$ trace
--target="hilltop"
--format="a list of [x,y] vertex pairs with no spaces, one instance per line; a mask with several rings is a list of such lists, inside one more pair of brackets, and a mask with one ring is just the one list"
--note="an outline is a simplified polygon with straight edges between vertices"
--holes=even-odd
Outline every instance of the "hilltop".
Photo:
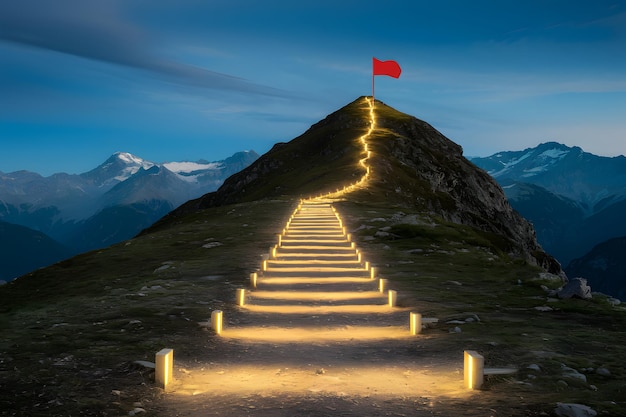
[[[626,312],[598,295],[591,300],[558,300],[549,291],[562,286],[562,278],[545,270],[541,264],[560,272],[536,243],[532,227],[510,208],[500,187],[485,173],[465,160],[459,147],[426,123],[376,102],[377,127],[368,143],[370,176],[348,193],[335,192],[356,183],[368,172],[360,162],[368,153],[359,139],[370,127],[367,102],[361,98],[328,116],[292,142],[278,145],[246,169],[228,179],[219,190],[182,205],[134,239],[82,255],[32,273],[0,288],[0,409],[4,416],[95,415],[120,416],[142,407],[145,416],[246,415],[347,415],[424,414],[482,416],[490,414],[513,416],[550,415],[558,402],[580,402],[613,416],[626,415],[623,401]],[[153,385],[153,373],[135,361],[153,361],[155,352],[166,346],[175,349],[176,372],[195,374],[200,361],[223,363],[226,369],[244,357],[271,368],[276,376],[290,367],[278,351],[270,350],[271,357],[260,357],[254,346],[241,346],[218,338],[202,326],[214,309],[222,310],[231,326],[243,319],[235,303],[235,289],[247,286],[249,273],[256,270],[301,197],[328,193],[359,248],[399,292],[398,306],[417,308],[426,316],[440,319],[401,354],[420,360],[427,371],[433,358],[446,359],[447,377],[462,379],[462,352],[469,348],[483,353],[489,366],[513,366],[521,371],[512,376],[488,378],[483,391],[451,398],[437,394],[437,387],[429,385],[429,392],[403,398],[376,396],[348,397],[336,391],[306,392],[295,395],[260,396],[218,392],[209,403],[193,396],[172,398]],[[359,356],[372,366],[386,359],[363,352]],[[314,362],[310,372],[326,372]],[[394,355],[395,345],[387,348],[389,357]]]
[[[435,216],[445,221],[474,227],[500,240],[501,250],[540,265],[553,273],[560,274],[561,270],[557,262],[543,251],[537,243],[535,233],[530,223],[511,208],[501,188],[490,176],[463,157],[461,147],[448,139],[426,122],[404,114],[377,100],[375,107],[377,129],[368,140],[371,157],[369,163],[372,173],[366,187],[351,194],[350,200],[382,201]],[[211,207],[270,198],[300,198],[328,193],[352,183],[365,174],[358,161],[367,155],[362,144],[356,139],[365,133],[369,126],[367,102],[363,96],[310,127],[305,133],[286,144],[279,143],[248,167],[227,179],[218,190],[184,204],[156,224],[157,228],[173,219]]]

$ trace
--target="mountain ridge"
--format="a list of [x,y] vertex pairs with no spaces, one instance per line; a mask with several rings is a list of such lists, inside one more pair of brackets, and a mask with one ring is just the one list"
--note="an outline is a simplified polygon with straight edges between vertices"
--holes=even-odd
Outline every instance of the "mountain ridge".
[[533,148],[528,148],[521,151],[502,151],[487,157],[479,157],[470,159],[475,164],[485,170],[497,180],[501,182],[507,180],[531,183],[568,198],[577,202],[584,211],[587,217],[592,215],[598,211],[597,205],[603,201],[606,205],[607,199],[615,201],[626,199],[626,157],[622,155],[613,157],[604,157],[589,153],[576,146],[572,147],[556,142],[545,142]]

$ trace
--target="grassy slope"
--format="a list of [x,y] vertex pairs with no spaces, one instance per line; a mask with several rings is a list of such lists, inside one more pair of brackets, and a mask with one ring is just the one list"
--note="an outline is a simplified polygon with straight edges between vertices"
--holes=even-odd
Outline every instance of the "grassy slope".
[[[116,415],[131,410],[136,400],[150,410],[150,395],[158,395],[158,390],[147,390],[142,384],[151,384],[151,375],[131,366],[132,360],[153,360],[153,353],[166,346],[175,348],[177,355],[189,356],[212,349],[212,338],[198,329],[197,322],[207,320],[212,309],[234,310],[234,289],[247,283],[248,272],[255,269],[293,206],[293,201],[283,200],[221,207],[198,213],[174,225],[105,250],[84,255],[38,272],[0,290],[2,300],[1,331],[4,336],[0,344],[1,360],[0,414],[7,415],[50,415],[69,413]],[[381,203],[363,202],[337,203],[366,255],[379,267],[381,276],[387,277],[400,292],[400,305],[415,306],[426,316],[441,318],[441,324],[428,332],[442,347],[461,357],[463,349],[476,349],[486,356],[487,366],[521,366],[522,371],[513,377],[494,377],[488,379],[482,402],[497,410],[531,410],[530,415],[551,410],[556,402],[581,402],[616,415],[626,415],[624,403],[613,405],[609,403],[624,397],[626,370],[621,360],[626,354],[625,309],[612,307],[600,298],[590,302],[579,300],[549,302],[537,279],[538,270],[519,261],[512,261],[501,250],[499,238],[465,227],[443,223],[419,213]],[[587,385],[563,377],[560,372],[561,363],[576,369],[606,367],[612,372],[610,378],[589,373]],[[462,325],[462,333],[450,334],[446,319],[466,318],[469,312],[479,315],[481,322]],[[547,305],[555,309],[551,312],[539,312],[533,307]],[[542,372],[522,369],[531,363],[540,365]],[[211,241],[223,244],[209,249],[201,247]],[[121,398],[111,395],[111,390],[122,390]],[[381,229],[395,235],[375,236]],[[158,273],[154,270],[171,265]],[[420,220],[422,225],[408,224]]]
[[[199,333],[198,322],[208,319],[213,308],[229,309],[235,286],[247,282],[249,272],[259,266],[260,257],[275,240],[275,234],[293,207],[291,201],[265,201],[212,209],[189,216],[175,225],[109,248],[82,255],[30,274],[0,288],[0,415],[39,416],[62,415],[119,415],[133,409],[132,403],[146,396],[145,383],[151,384],[151,375],[131,364],[136,360],[154,361],[154,353],[167,345],[183,354],[188,348],[189,336]],[[111,390],[122,390],[121,399],[111,394]],[[208,248],[201,247],[216,241],[223,245]]]
[[[522,370],[512,377],[488,377],[484,400],[493,402],[492,406],[505,414],[507,409],[532,410],[527,415],[551,411],[557,402],[579,402],[614,415],[626,416],[626,367],[622,359],[626,353],[626,308],[610,306],[605,297],[597,296],[591,301],[549,299],[541,284],[555,288],[556,284],[538,279],[540,270],[521,261],[510,259],[502,250],[502,238],[469,228],[442,222],[423,213],[412,213],[401,207],[369,202],[345,202],[337,205],[354,231],[365,254],[379,266],[381,276],[388,277],[394,286],[402,290],[399,305],[416,306],[428,317],[437,317],[444,322],[433,333],[442,337],[442,344],[457,350],[460,358],[464,349],[474,349],[485,355],[486,367],[514,366]],[[561,371],[561,364],[577,369],[605,367],[611,371],[611,377],[604,377],[590,371],[586,372],[587,384],[564,377]],[[446,332],[457,325],[445,325],[446,320],[467,318],[471,312],[477,314],[481,322],[462,325],[462,333],[452,335]],[[554,311],[544,312],[536,310],[536,306],[550,306]],[[530,364],[540,365],[542,372],[525,369]],[[381,231],[393,234],[386,237]]]

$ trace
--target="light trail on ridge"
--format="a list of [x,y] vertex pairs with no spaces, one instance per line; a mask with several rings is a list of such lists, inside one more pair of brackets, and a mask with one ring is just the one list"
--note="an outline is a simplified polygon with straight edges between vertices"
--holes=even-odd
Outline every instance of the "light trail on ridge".
[[309,198],[304,200],[325,199],[334,199],[363,187],[369,179],[371,174],[371,168],[367,163],[371,156],[371,150],[369,150],[367,139],[368,139],[376,128],[376,121],[374,111],[374,104],[371,98],[367,97],[364,98],[368,105],[369,109],[370,125],[366,133],[359,137],[359,142],[363,145],[363,149],[365,153],[365,157],[359,160],[359,165],[365,169],[365,174],[356,182],[333,192]]

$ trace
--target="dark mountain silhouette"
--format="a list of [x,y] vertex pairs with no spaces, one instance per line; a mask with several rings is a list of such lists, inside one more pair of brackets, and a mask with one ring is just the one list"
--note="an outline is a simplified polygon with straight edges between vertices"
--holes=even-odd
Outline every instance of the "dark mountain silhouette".
[[572,260],[565,270],[569,277],[582,277],[587,279],[590,285],[593,290],[614,296],[626,302],[626,261],[624,255],[626,252],[626,237],[617,237],[609,240],[597,245],[588,253],[582,257]]
[[35,269],[46,266],[71,256],[71,251],[67,248],[40,232],[21,226],[0,221],[0,281],[9,281]]

